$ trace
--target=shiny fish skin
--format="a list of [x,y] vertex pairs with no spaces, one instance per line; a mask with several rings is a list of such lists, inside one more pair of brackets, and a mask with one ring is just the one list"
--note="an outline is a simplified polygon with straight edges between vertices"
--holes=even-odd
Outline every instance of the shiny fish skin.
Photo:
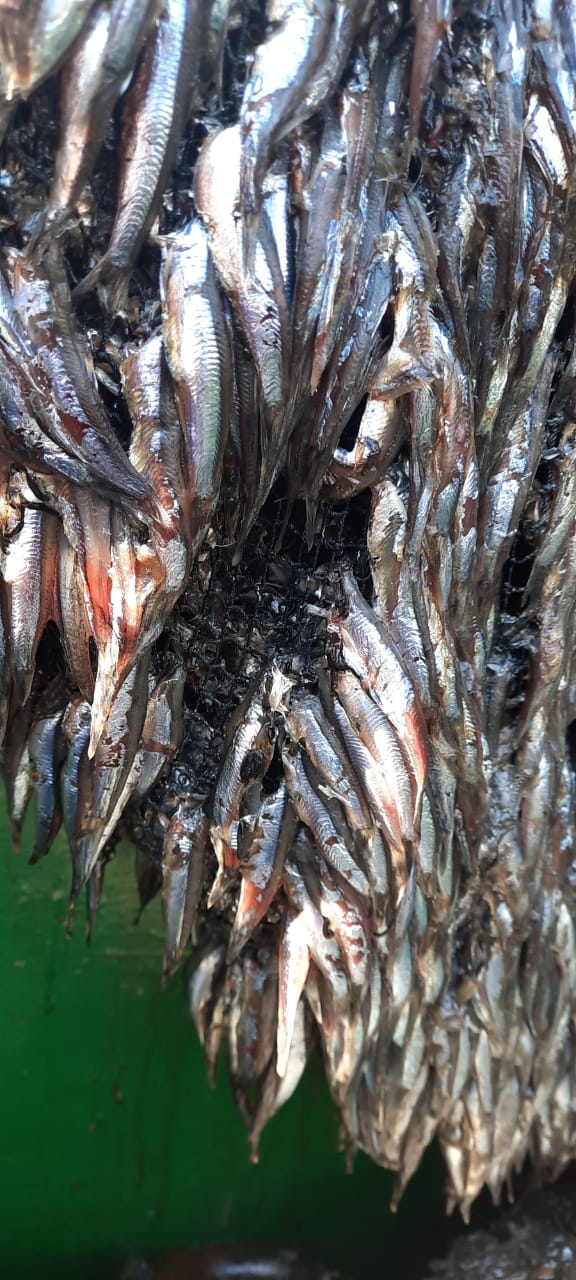
[[287,798],[285,784],[281,785],[270,799],[263,797],[262,802],[253,817],[240,820],[241,826],[238,837],[238,856],[240,864],[241,884],[235,918],[231,930],[228,951],[228,960],[234,960],[266,914],[280,886],[285,858],[292,845],[296,830],[296,820],[291,804]]
[[115,103],[121,91],[124,78],[131,71],[154,10],[158,8],[157,0],[118,0],[112,5],[94,7],[84,28],[73,59],[64,70],[61,83],[60,110],[62,125],[55,169],[41,232],[43,236],[51,234],[65,223],[73,210],[104,139]]
[[[126,458],[111,427],[96,388],[87,348],[74,324],[70,306],[70,294],[57,241],[53,241],[46,249],[41,266],[23,254],[13,255],[10,262],[14,285],[14,309],[19,314],[26,354],[33,352],[35,343],[40,346],[40,354],[24,366],[24,388],[31,407],[54,442],[73,459],[87,459],[89,468],[102,485],[116,495],[123,493],[128,501],[145,502],[150,490],[145,479],[137,475]],[[46,394],[49,398],[46,412]]]
[[366,893],[368,886],[365,874],[358,866],[339,837],[327,810],[308,779],[300,755],[293,756],[287,751],[283,751],[283,760],[288,790],[299,818],[308,826],[321,852],[329,864],[343,880],[347,882],[361,894]]
[[263,176],[269,165],[273,146],[277,139],[297,123],[302,109],[302,88],[311,79],[327,45],[333,6],[332,0],[313,0],[310,5],[303,0],[268,0],[267,17],[273,32],[256,53],[250,76],[244,91],[240,116],[242,153],[240,175],[240,194],[248,219],[255,214],[259,206]]
[[141,748],[141,760],[133,792],[133,799],[143,798],[156,782],[162,770],[180,747],[184,731],[183,716],[183,703],[185,680],[185,673],[183,667],[177,667],[174,672],[160,680],[150,691],[142,731]]
[[2,64],[0,87],[2,94],[9,102],[15,98],[26,97],[48,76],[54,71],[82,29],[94,0],[54,0],[42,0],[33,6],[27,3],[15,6],[11,0],[6,0],[0,7],[0,60]]
[[124,101],[125,126],[116,217],[106,253],[76,290],[76,299],[84,296],[94,288],[99,288],[114,310],[120,310],[124,306],[127,294],[127,278],[156,212],[165,182],[176,154],[187,104],[184,88],[194,67],[194,33],[199,20],[198,0],[165,0],[161,13],[147,39],[136,74]]
[[28,700],[34,675],[36,654],[43,631],[49,620],[60,621],[56,593],[58,530],[53,516],[29,508],[25,510],[21,530],[11,538],[0,560],[0,575],[4,584],[11,625],[9,638],[12,674],[17,698],[21,705]]
[[63,711],[58,711],[53,715],[38,721],[30,732],[29,745],[33,787],[36,805],[34,840],[30,861],[35,862],[47,854],[61,824],[61,815],[58,805],[58,772],[62,747],[60,732]]
[[203,883],[205,858],[209,845],[209,826],[207,816],[200,810],[180,805],[171,818],[165,838],[162,853],[162,902],[165,927],[164,978],[170,976],[177,967],[189,938],[193,936],[197,910]]
[[228,426],[233,409],[233,367],[229,333],[208,247],[208,234],[197,219],[165,244],[161,284],[163,307],[163,335],[167,362],[173,379],[187,463],[187,481],[192,493],[192,553],[196,550],[203,536],[217,498]]
[[467,1215],[484,1186],[497,1202],[528,1159],[538,1179],[555,1178],[575,1154],[576,908],[574,866],[576,807],[576,570],[574,418],[576,383],[576,30],[573,0],[480,0],[478,5],[349,0],[99,0],[63,5],[0,0],[0,644],[0,760],[14,845],[29,837],[33,860],[48,852],[60,820],[73,857],[69,921],[85,884],[89,935],[101,904],[105,871],[124,836],[135,842],[139,908],[161,893],[166,981],[189,950],[187,991],[211,1082],[225,1053],[230,1086],[256,1161],[262,1129],[298,1084],[309,1054],[318,1047],[349,1160],[358,1148],[394,1173],[394,1205],[433,1139],[445,1158],[447,1204]]
[[351,573],[345,570],[341,578],[345,612],[335,609],[329,620],[329,631],[340,646],[346,662],[359,677],[392,724],[402,743],[413,773],[419,799],[427,773],[426,730],[416,692],[405,669],[404,664],[394,641],[379,624],[375,616],[361,596]]

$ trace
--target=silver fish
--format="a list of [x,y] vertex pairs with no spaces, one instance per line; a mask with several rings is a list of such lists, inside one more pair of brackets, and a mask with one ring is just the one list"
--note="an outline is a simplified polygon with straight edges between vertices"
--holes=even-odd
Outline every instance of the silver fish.
[[30,733],[29,746],[33,785],[36,807],[34,833],[34,840],[30,861],[35,862],[48,852],[61,824],[61,816],[58,804],[58,770],[62,745],[59,733],[64,710],[59,710],[54,714],[43,718],[34,725]]
[[182,231],[167,239],[163,248],[163,267],[161,275],[161,292],[163,307],[163,333],[166,358],[173,380],[187,464],[187,478],[192,500],[192,553],[196,551],[203,537],[217,499],[228,428],[234,405],[233,363],[229,332],[209,250],[207,233],[200,220],[194,220]]
[[63,225],[72,212],[104,140],[115,103],[121,92],[125,78],[132,69],[158,0],[113,0],[113,4],[94,7],[83,30],[79,41],[62,74],[60,100],[61,130],[47,207],[42,216],[42,237]]
[[174,161],[188,103],[187,88],[194,69],[197,52],[193,36],[200,23],[200,6],[198,0],[164,0],[160,15],[148,37],[134,78],[124,101],[121,164],[117,208],[108,248],[102,258],[76,289],[75,298],[81,298],[94,288],[99,288],[112,310],[121,310],[126,303],[129,274],[155,216],[166,179]]
[[[311,79],[324,54],[328,42],[333,6],[330,0],[268,0],[267,17],[272,29],[268,39],[257,49],[249,78],[244,90],[240,114],[242,156],[240,175],[240,188],[242,204],[248,218],[247,226],[259,207],[263,177],[269,166],[275,142],[300,121],[305,100],[302,89]],[[304,109],[304,117],[312,108]]]
[[36,3],[13,4],[13,0],[2,0],[0,7],[0,61],[2,68],[0,87],[3,96],[8,100],[26,97],[55,70],[72,45],[84,24],[95,0],[40,0]]
[[343,880],[360,894],[368,894],[368,879],[340,837],[321,797],[316,793],[307,776],[301,754],[292,755],[288,749],[284,748],[282,754],[285,775],[289,793],[299,818],[310,830],[321,852],[329,864]]
[[209,821],[205,813],[199,808],[194,809],[182,802],[171,817],[165,837],[162,852],[162,899],[165,933],[164,956],[164,978],[169,977],[177,967],[189,939],[194,934],[195,920],[203,883],[205,858],[209,847]]
[[343,606],[332,611],[328,621],[328,634],[333,637],[341,648],[346,664],[357,674],[394,728],[410,765],[416,785],[418,804],[427,773],[427,732],[418,697],[396,644],[386,626],[378,621],[359,591],[353,576],[349,570],[343,570],[341,574]]

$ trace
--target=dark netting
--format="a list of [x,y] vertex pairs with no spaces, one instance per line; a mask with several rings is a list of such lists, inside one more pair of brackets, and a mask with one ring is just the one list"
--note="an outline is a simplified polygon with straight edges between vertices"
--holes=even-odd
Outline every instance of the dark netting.
[[474,5],[336,0],[211,4],[109,0],[47,36],[11,8],[0,31],[0,739],[14,844],[29,804],[34,808],[33,861],[47,854],[61,825],[72,851],[71,921],[85,892],[93,928],[106,866],[123,834],[134,841],[140,905],[162,893],[166,977],[187,957],[187,998],[211,1074],[225,1049],[233,1091],[256,1156],[262,1127],[295,1089],[312,1048],[319,1044],[349,1153],[360,1147],[396,1173],[398,1195],[436,1134],[447,1162],[449,1203],[467,1210],[485,1183],[496,1198],[528,1156],[540,1178],[554,1177],[574,1154],[576,949],[574,931],[576,503],[575,354],[576,41],[570,6],[486,0]]

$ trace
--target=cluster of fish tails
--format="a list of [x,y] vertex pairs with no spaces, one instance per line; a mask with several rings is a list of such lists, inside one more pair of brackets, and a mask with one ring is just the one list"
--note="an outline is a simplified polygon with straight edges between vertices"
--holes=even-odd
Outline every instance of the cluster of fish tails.
[[[485,1183],[496,1197],[528,1153],[543,1175],[556,1175],[576,1149],[576,954],[573,852],[576,797],[576,489],[574,405],[576,390],[576,26],[571,4],[486,0],[453,13],[449,0],[371,3],[366,0],[91,0],[18,6],[0,1],[0,126],[4,133],[0,275],[0,735],[14,841],[34,797],[34,860],[46,854],[63,823],[72,853],[72,906],[85,886],[92,920],[121,820],[140,836],[145,798],[162,794],[161,850],[157,862],[166,929],[165,972],[172,973],[193,938],[188,984],[191,1009],[212,1074],[224,1040],[235,1095],[256,1152],[262,1127],[298,1084],[312,1046],[319,1041],[346,1142],[397,1172],[398,1195],[436,1134],[446,1158],[450,1201],[466,1211]],[[231,593],[264,514],[279,510],[271,561],[298,520],[313,559],[327,509],[351,510],[360,544],[335,546],[322,585],[302,571],[308,614],[317,618],[319,647],[312,663],[297,651],[264,651],[240,689],[211,775],[181,786],[169,762],[190,756],[189,712],[203,676],[192,661],[196,616],[181,601],[201,598],[218,538],[226,530]],[[59,92],[58,131],[43,199],[34,201],[23,136]],[[112,153],[117,173],[113,197],[104,179]]]

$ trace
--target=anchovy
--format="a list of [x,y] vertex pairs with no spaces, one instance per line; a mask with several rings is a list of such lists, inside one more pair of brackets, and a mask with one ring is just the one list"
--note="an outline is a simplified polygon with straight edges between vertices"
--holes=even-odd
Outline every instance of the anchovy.
[[372,819],[362,798],[360,784],[351,769],[350,761],[319,700],[311,694],[292,699],[286,721],[287,730],[293,741],[304,745],[307,756],[313,764],[321,781],[322,789],[331,794],[343,805],[350,828],[368,838],[372,832]]
[[345,662],[359,678],[394,728],[410,765],[417,791],[417,809],[427,773],[427,732],[418,697],[398,649],[386,625],[378,620],[361,595],[351,572],[343,569],[341,576],[343,605],[332,610],[328,622],[328,631],[342,650]]
[[398,402],[392,399],[382,399],[377,392],[369,391],[354,445],[348,449],[338,446],[334,451],[333,458],[325,477],[323,493],[329,501],[345,501],[354,498],[367,487],[374,488],[383,477],[403,445],[407,432],[407,423]]
[[188,105],[187,88],[193,75],[197,53],[194,36],[199,27],[200,7],[197,0],[164,0],[161,13],[147,39],[132,83],[124,101],[121,163],[116,213],[108,247],[105,254],[75,290],[75,298],[79,299],[98,287],[113,311],[121,310],[126,303],[129,274],[154,218],[178,147]]
[[[230,300],[254,363],[258,383],[262,436],[266,443],[266,451],[262,460],[258,494],[248,523],[252,524],[281,464],[292,423],[288,405],[290,333],[288,325],[288,305],[277,245],[265,211],[260,221],[254,247],[254,270],[247,272],[243,255],[241,229],[243,220],[237,218],[240,165],[240,134],[236,126],[218,131],[204,142],[195,168],[194,193],[196,207],[207,229],[217,272]],[[281,174],[281,189],[287,190]]]
[[253,1162],[257,1161],[260,1136],[267,1123],[293,1094],[303,1074],[311,1047],[308,1023],[309,1014],[305,1002],[301,999],[297,1006],[291,1032],[290,1046],[283,1077],[279,1075],[275,1058],[268,1068],[263,1080],[259,1085],[256,1104],[250,1124],[250,1142]]
[[194,932],[195,921],[203,883],[205,858],[209,845],[209,820],[200,808],[192,809],[185,803],[181,803],[172,816],[164,840],[162,855],[162,900],[165,930],[164,959],[164,978],[170,976],[177,967],[188,941]]
[[452,0],[412,0],[411,9],[415,25],[415,41],[410,80],[409,98],[410,106],[410,124],[413,137],[417,134],[422,110],[430,79],[431,73],[439,51],[441,41],[452,20]]
[[314,74],[324,54],[328,43],[333,6],[332,0],[268,0],[267,17],[273,27],[267,40],[257,49],[249,78],[244,90],[240,114],[242,156],[240,174],[240,189],[242,204],[247,216],[247,228],[259,208],[263,178],[269,166],[275,142],[314,108],[302,109],[305,100],[303,90]]
[[29,748],[33,787],[36,804],[34,839],[30,862],[35,862],[47,854],[60,827],[62,819],[58,799],[58,772],[61,761],[62,744],[60,733],[63,711],[59,710],[54,714],[39,720],[32,728],[29,739]]
[[205,947],[195,949],[187,970],[187,988],[191,1014],[202,1046],[206,1049],[210,1033],[215,1021],[214,1010],[225,971],[225,946],[211,943]]
[[366,992],[370,974],[370,933],[366,916],[358,904],[348,898],[345,890],[337,883],[325,861],[314,852],[313,858],[308,858],[302,841],[295,850],[295,857],[311,897],[340,947],[347,971],[351,989],[356,999],[361,999]]
[[47,623],[51,619],[59,623],[59,612],[56,585],[58,542],[58,527],[54,516],[41,511],[25,508],[20,530],[11,537],[5,551],[0,557],[0,574],[6,594],[9,620],[10,667],[17,699],[21,705],[28,700],[34,676],[38,646]]
[[6,789],[7,807],[12,839],[12,846],[15,851],[19,850],[22,825],[32,792],[33,782],[29,743],[29,737],[34,711],[33,703],[30,699],[25,707],[18,710],[17,715],[12,715],[8,724],[3,749],[3,772]]
[[90,654],[91,623],[77,553],[69,542],[62,528],[59,537],[58,560],[58,586],[60,631],[62,643],[73,686],[77,687],[85,700],[92,701],[94,689],[94,677]]
[[169,414],[168,391],[168,376],[161,333],[156,333],[128,355],[120,368],[123,389],[133,426],[129,452],[130,461],[137,472],[148,477],[152,489],[158,500],[161,513],[165,513],[165,522],[173,538],[175,530],[181,527],[188,546],[192,543],[191,503],[182,453],[181,427],[175,412]]
[[350,672],[337,672],[333,678],[333,687],[354,728],[372,756],[382,783],[381,790],[382,799],[386,798],[387,803],[383,810],[392,826],[400,836],[400,843],[415,838],[415,825],[418,815],[418,794],[409,770],[407,761],[389,720],[365,690],[359,679]]
[[14,4],[9,0],[4,0],[0,9],[0,90],[7,101],[27,97],[45,79],[54,72],[73,44],[85,23],[94,0],[40,0],[32,6],[26,3]]
[[178,666],[173,672],[159,681],[150,691],[143,727],[138,774],[133,791],[134,800],[144,798],[156,782],[163,768],[179,749],[184,732],[183,711],[183,700],[186,675],[183,666]]
[[13,254],[11,260],[14,288],[14,305],[21,318],[31,356],[23,368],[25,394],[41,425],[54,442],[72,458],[86,464],[91,475],[100,481],[103,489],[125,503],[145,503],[150,493],[148,481],[134,471],[115,436],[96,387],[91,359],[72,318],[70,295],[58,242],[54,241],[43,248],[43,263],[24,254]]
[[88,757],[88,746],[90,735],[91,709],[90,704],[77,696],[66,707],[62,721],[62,734],[66,751],[61,778],[61,798],[64,827],[70,846],[75,842],[80,815],[84,809],[91,785],[91,769]]
[[284,747],[282,754],[285,775],[289,793],[299,818],[310,829],[319,849],[329,864],[343,880],[360,894],[368,894],[368,882],[365,874],[360,868],[339,835],[325,805],[312,786],[305,771],[301,754],[293,755]]
[[296,829],[296,820],[292,806],[287,797],[285,784],[281,783],[276,792],[268,799],[264,797],[260,806],[252,818],[240,821],[246,823],[246,833],[241,826],[238,838],[239,871],[242,878],[235,918],[231,929],[228,953],[230,961],[236,958],[258,925],[264,918],[280,886],[284,862],[293,842]]
[[124,80],[132,69],[158,0],[112,0],[112,4],[94,7],[74,51],[74,55],[67,63],[61,77],[60,106],[61,130],[47,207],[42,216],[42,236],[53,233],[64,224],[74,208],[104,140],[115,104],[122,90]]
[[212,807],[213,822],[211,836],[221,871],[227,865],[236,863],[237,824],[240,818],[240,809],[242,798],[249,785],[256,780],[261,780],[270,765],[274,748],[274,732],[264,687],[262,683],[238,715],[238,723],[224,755],[222,764],[215,786]]
[[94,869],[104,845],[116,826],[132,790],[131,772],[141,735],[145,717],[148,687],[147,674],[148,660],[146,656],[127,676],[119,688],[108,718],[105,734],[99,739],[90,768],[89,782],[76,815],[71,843],[74,867],[74,875],[71,893],[72,904]]
[[161,290],[163,309],[163,338],[168,366],[173,379],[187,465],[187,478],[192,498],[192,550],[194,554],[203,537],[217,499],[229,424],[234,405],[232,352],[228,328],[208,246],[208,236],[201,222],[194,220],[182,231],[167,239],[164,245]]

